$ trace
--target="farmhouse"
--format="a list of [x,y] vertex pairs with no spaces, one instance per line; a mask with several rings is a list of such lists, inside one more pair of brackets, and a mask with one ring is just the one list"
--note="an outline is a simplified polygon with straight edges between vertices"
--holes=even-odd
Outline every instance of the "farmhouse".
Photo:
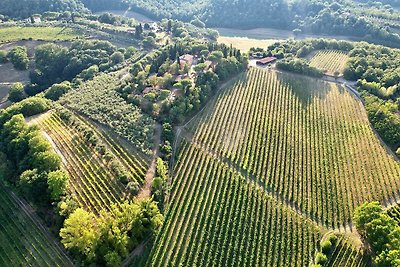
[[179,57],[180,61],[181,68],[182,68],[186,65],[190,66],[189,67],[189,68],[193,66],[191,65],[195,65],[197,64],[197,60],[194,56],[189,54],[185,54],[185,55]]
[[263,58],[259,60],[256,61],[256,64],[259,65],[267,65],[276,61],[278,59],[275,57],[267,57]]
[[41,23],[41,17],[36,15],[32,16],[33,23]]

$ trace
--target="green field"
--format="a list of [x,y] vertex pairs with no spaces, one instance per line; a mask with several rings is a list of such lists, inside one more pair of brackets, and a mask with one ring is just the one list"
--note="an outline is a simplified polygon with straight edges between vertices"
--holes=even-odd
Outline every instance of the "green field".
[[[307,266],[313,259],[322,235],[328,231],[348,233],[355,243],[360,243],[351,224],[353,210],[362,203],[373,200],[383,200],[394,196],[400,187],[400,165],[385,150],[370,127],[366,113],[361,103],[341,86],[321,81],[252,68],[238,80],[234,86],[219,93],[201,115],[193,120],[182,132],[178,160],[175,166],[172,186],[166,220],[147,261],[149,266]],[[329,266],[365,266],[366,262],[356,247],[341,244]]]
[[0,189],[0,206],[1,210],[0,215],[0,266],[72,266],[70,261],[48,236],[44,232],[38,225],[38,223],[19,206],[15,198],[13,198],[7,190],[2,187]]
[[28,39],[48,41],[63,41],[72,40],[84,36],[76,30],[70,28],[62,27],[19,27],[15,26],[13,27],[4,27],[0,28],[0,42],[6,42],[17,41],[23,39]]

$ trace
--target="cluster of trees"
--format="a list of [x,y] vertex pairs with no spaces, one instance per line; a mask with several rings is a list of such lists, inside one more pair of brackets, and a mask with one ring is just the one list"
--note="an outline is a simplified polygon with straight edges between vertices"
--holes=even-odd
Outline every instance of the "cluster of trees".
[[[227,27],[246,28],[269,27],[292,30],[296,28],[298,32],[321,34],[358,36],[366,40],[389,44],[397,46],[400,39],[399,35],[387,28],[364,18],[360,12],[355,12],[362,7],[375,7],[374,3],[369,2],[364,4],[346,1],[338,1],[334,2],[323,0],[310,0],[302,1],[298,0],[289,2],[284,0],[241,0],[232,2],[228,0],[209,0],[205,1],[183,0],[174,1],[170,0],[155,1],[135,0],[112,0],[110,5],[126,9],[128,4],[132,5],[133,9],[143,14],[156,19],[169,18],[191,22],[199,27],[206,25],[210,27]],[[109,9],[106,5],[101,4],[97,5],[90,0],[86,0],[91,8],[98,9]],[[379,9],[375,8],[370,11],[376,16],[381,15]]]
[[79,12],[87,12],[84,7],[80,0],[20,0],[16,1],[10,0],[2,0],[0,3],[0,14],[13,18],[17,18],[24,19],[29,17],[34,14],[41,14],[48,11],[57,12],[69,11],[72,12],[78,11]]
[[13,64],[14,68],[18,70],[27,70],[28,68],[29,63],[29,59],[26,47],[22,46],[16,46],[8,52],[4,51],[0,51],[0,63],[5,63],[9,61]]
[[149,238],[156,233],[162,224],[163,218],[155,202],[150,199],[127,201],[119,205],[113,205],[109,212],[103,211],[99,217],[78,207],[64,222],[64,226],[60,231],[61,241],[70,252],[85,265],[96,264],[99,266],[120,266],[123,258],[127,256],[131,250],[146,238]]
[[400,145],[400,118],[399,114],[400,102],[400,52],[395,49],[363,43],[359,43],[350,53],[350,58],[344,71],[344,78],[351,80],[358,80],[358,88],[362,93],[370,121],[382,138],[386,142],[396,151]]
[[[54,153],[50,144],[41,134],[39,130],[36,126],[28,126],[25,121],[23,114],[32,115],[47,109],[47,105],[43,100],[36,98],[31,98],[23,101],[7,109],[0,114],[1,121],[0,128],[0,134],[1,138],[0,147],[0,152],[6,155],[7,161],[6,165],[9,169],[8,178],[22,193],[26,198],[44,206],[51,201],[57,202],[66,194],[68,186],[68,175],[64,172],[60,170],[61,161],[58,155]],[[34,108],[31,108],[33,105],[38,105]]]
[[385,213],[379,202],[372,202],[370,203],[366,203],[356,209],[354,215],[354,220],[357,230],[369,245],[375,262],[378,266],[387,267],[400,266],[400,227],[395,220]]
[[12,102],[17,102],[22,101],[25,97],[24,89],[24,85],[23,84],[18,82],[18,83],[13,84],[10,89],[9,93],[8,100]]
[[53,44],[45,44],[37,47],[35,51],[35,70],[31,72],[30,76],[32,84],[26,91],[30,96],[42,91],[55,83],[60,83],[64,81],[71,81],[79,74],[83,72],[82,77],[85,79],[87,75],[89,78],[99,71],[103,71],[119,63],[124,59],[124,54],[120,53],[109,41],[99,41],[76,41],[68,48]]
[[320,70],[314,67],[311,67],[308,62],[302,59],[286,59],[284,60],[279,61],[276,63],[276,67],[281,70],[288,71],[313,77],[321,77],[325,74]]

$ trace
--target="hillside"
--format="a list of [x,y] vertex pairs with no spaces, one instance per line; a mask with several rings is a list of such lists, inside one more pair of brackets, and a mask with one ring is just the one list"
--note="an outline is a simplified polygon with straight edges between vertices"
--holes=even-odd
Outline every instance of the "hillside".
[[[367,115],[360,102],[344,88],[330,83],[252,68],[231,87],[219,93],[205,111],[186,127],[181,134],[181,143],[172,181],[172,189],[165,223],[147,262],[149,266],[179,265],[190,266],[207,266],[212,263],[216,266],[250,266],[307,266],[323,234],[329,231],[351,233],[355,230],[351,223],[353,211],[359,204],[375,199],[384,201],[389,198],[398,198],[400,165],[386,151],[373,132],[368,122]],[[332,259],[332,267],[334,262],[347,261],[342,259]],[[338,255],[334,257],[350,257],[347,253]],[[360,260],[359,266],[365,266],[366,262]]]

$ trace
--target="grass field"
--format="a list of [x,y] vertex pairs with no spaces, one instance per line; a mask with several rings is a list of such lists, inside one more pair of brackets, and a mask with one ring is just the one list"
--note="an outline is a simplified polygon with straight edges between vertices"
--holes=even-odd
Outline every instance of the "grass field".
[[1,210],[0,215],[0,266],[8,267],[21,266],[72,266],[71,262],[66,257],[62,252],[44,232],[43,229],[38,226],[38,222],[21,208],[16,200],[2,185],[0,188],[0,206]]
[[23,39],[28,39],[48,41],[63,41],[70,40],[74,39],[78,37],[82,37],[82,34],[73,29],[69,28],[57,27],[19,27],[15,26],[13,27],[4,27],[0,28],[0,42],[8,42],[15,41]]
[[361,103],[342,87],[321,81],[253,68],[236,81],[234,86],[220,92],[204,111],[183,129],[173,176],[171,193],[165,222],[146,263],[148,266],[308,266],[312,262],[322,236],[329,231],[347,233],[352,242],[343,241],[335,248],[328,266],[367,266],[367,260],[356,245],[360,243],[351,223],[354,208],[367,201],[387,199],[396,195],[400,187],[400,165],[385,150],[370,127],[366,113]]
[[[57,114],[53,113],[44,116],[36,121],[39,125],[53,141],[58,153],[61,154],[64,168],[69,172],[72,181],[71,186],[71,191],[75,194],[80,205],[81,206],[98,213],[102,210],[109,210],[112,203],[118,203],[123,199],[129,197],[129,193],[121,182],[117,180],[111,168],[110,164],[105,161],[93,147],[86,144],[83,140],[82,134],[59,118]],[[149,160],[127,151],[109,136],[93,127],[90,127],[109,149],[110,153],[129,171],[129,180],[135,180],[140,184],[144,184],[144,178],[149,164]],[[83,119],[79,119],[84,123]]]
[[334,75],[335,73],[342,74],[347,62],[349,58],[347,54],[341,51],[331,50],[320,50],[322,51],[317,51],[312,57],[310,60],[310,65],[319,69],[323,70],[326,74],[330,75]]
[[272,39],[263,39],[265,40],[254,39],[243,37],[235,37],[221,36],[217,39],[219,43],[223,43],[229,46],[231,45],[236,48],[239,49],[244,52],[248,52],[252,47],[259,48],[263,48],[265,49],[270,45],[280,40]]

